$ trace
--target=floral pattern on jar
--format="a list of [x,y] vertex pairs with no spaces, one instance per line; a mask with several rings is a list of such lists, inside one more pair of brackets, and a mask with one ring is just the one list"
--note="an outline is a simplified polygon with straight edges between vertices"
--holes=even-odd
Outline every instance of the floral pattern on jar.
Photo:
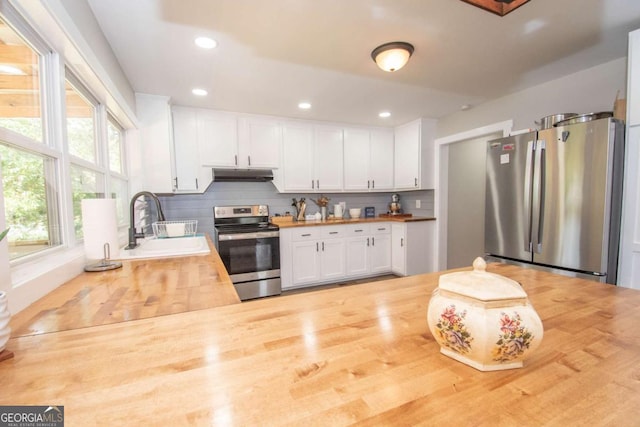
[[527,328],[521,324],[521,316],[515,311],[511,317],[502,311],[500,319],[500,331],[499,338],[492,352],[493,360],[499,362],[507,362],[517,359],[523,355],[525,351],[529,348],[534,337],[532,333]]
[[473,338],[468,331],[463,321],[467,314],[466,310],[459,313],[456,312],[455,305],[451,305],[443,310],[437,323],[436,327],[439,338],[440,344],[456,352],[463,354],[468,353],[471,349],[471,344]]

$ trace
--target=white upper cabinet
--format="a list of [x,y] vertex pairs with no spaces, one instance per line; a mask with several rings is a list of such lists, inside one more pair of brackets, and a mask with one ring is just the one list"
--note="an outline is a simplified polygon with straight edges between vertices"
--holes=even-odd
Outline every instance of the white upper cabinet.
[[315,150],[314,162],[315,174],[315,182],[312,183],[312,190],[323,192],[332,191],[342,191],[343,187],[343,132],[342,128],[323,126],[315,126],[314,133],[315,138],[314,142]]
[[391,129],[370,129],[347,128],[344,132],[344,189],[351,191],[377,191],[393,190],[393,178],[394,135]]
[[313,136],[313,130],[311,126],[303,124],[285,124],[283,128],[283,147],[282,168],[273,174],[278,176],[282,173],[282,183],[284,191],[311,191],[314,178],[313,157],[314,153]]
[[280,150],[282,142],[282,127],[279,121],[274,119],[257,117],[247,117],[240,120],[239,149],[238,148],[239,166],[241,167],[261,169],[276,169],[279,167],[280,155]]
[[239,166],[238,145],[238,122],[236,114],[225,113],[204,109],[192,109],[181,107],[190,110],[195,111],[197,119],[197,132],[200,162],[203,166],[235,168]]
[[370,133],[368,129],[350,128],[344,129],[344,189],[352,191],[367,191],[371,188],[370,167]]
[[433,189],[435,184],[434,165],[434,152],[435,120],[419,119],[398,127],[395,130],[394,164],[395,190],[406,190]]
[[306,123],[293,122],[284,124],[283,129],[283,145],[282,168],[273,174],[278,178],[273,181],[280,191],[289,192],[303,191],[314,192],[342,191],[343,183],[343,173],[342,128],[314,125]]

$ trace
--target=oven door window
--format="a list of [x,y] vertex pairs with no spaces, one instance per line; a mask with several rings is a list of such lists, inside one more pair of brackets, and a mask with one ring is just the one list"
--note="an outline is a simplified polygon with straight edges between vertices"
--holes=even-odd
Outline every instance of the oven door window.
[[222,260],[229,274],[231,275],[280,269],[279,238],[276,237],[252,239],[224,241],[219,242],[219,252]]

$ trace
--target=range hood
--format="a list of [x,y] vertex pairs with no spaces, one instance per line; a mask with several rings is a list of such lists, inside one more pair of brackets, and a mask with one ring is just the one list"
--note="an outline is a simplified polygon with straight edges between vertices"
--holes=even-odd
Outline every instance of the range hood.
[[213,182],[265,182],[273,180],[273,174],[272,170],[264,169],[213,169]]

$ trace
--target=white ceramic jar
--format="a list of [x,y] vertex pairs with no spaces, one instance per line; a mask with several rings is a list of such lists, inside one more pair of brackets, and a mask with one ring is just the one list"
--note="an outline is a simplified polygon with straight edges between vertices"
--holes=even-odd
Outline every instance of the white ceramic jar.
[[11,330],[9,326],[9,322],[11,317],[8,307],[8,300],[6,292],[0,290],[0,353],[4,350],[8,341],[10,337]]
[[476,258],[473,264],[474,271],[455,272],[443,275],[439,278],[439,287],[434,290],[428,308],[428,324],[431,332],[441,348],[441,353],[482,371],[489,371],[518,368],[523,367],[523,360],[527,357],[540,345],[543,335],[543,325],[538,315],[529,301],[526,293],[517,282],[500,275],[486,272],[486,262],[481,258]]

